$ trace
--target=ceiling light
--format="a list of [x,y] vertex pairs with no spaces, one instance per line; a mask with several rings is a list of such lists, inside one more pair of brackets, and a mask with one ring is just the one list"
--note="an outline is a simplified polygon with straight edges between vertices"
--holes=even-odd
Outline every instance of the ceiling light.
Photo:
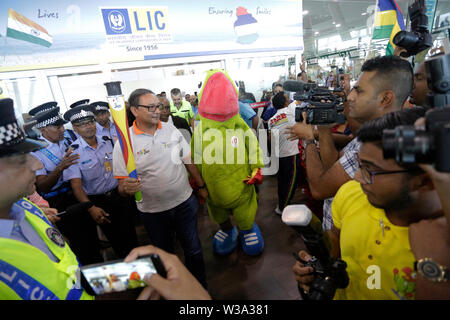
[[304,10],[303,13],[303,15],[306,15],[310,12],[308,10]]
[[333,21],[332,23],[335,24],[337,23]]
[[320,33],[317,31],[313,34],[318,35]]
[[366,12],[364,12],[360,15],[364,16],[368,13]]
[[336,24],[336,26],[337,28],[341,26],[341,24]]

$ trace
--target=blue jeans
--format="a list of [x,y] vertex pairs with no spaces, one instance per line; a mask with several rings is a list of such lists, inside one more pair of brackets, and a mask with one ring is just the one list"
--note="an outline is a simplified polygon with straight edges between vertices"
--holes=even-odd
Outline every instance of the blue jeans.
[[140,212],[140,218],[149,235],[152,244],[170,253],[174,253],[175,241],[176,236],[184,252],[186,268],[197,278],[197,280],[207,289],[205,267],[200,240],[198,234],[197,219],[198,203],[193,193],[189,198],[178,206],[166,211],[155,213],[148,213]]

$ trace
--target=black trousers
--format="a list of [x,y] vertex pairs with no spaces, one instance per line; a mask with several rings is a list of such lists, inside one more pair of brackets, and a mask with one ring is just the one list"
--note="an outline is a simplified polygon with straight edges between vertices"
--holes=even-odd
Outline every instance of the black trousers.
[[175,253],[175,240],[177,237],[184,252],[185,264],[188,269],[197,279],[201,283],[206,290],[207,288],[205,267],[201,244],[198,233],[197,215],[198,209],[198,201],[192,193],[191,196],[185,201],[172,209],[157,213],[148,213],[140,212],[141,220],[148,233],[150,240],[153,245],[171,253]]
[[132,205],[133,198],[126,198],[119,195],[117,187],[106,194],[98,195],[90,195],[88,196],[91,202],[96,206],[103,209],[110,216],[106,217],[112,222],[108,224],[99,224],[100,228],[108,239],[118,259],[125,258],[133,248],[138,247],[137,236],[135,227],[135,223],[136,207]]
[[[70,247],[76,256],[81,265],[86,265],[96,263],[103,262],[99,247],[96,226],[87,210],[86,211],[69,214],[60,215],[61,220],[55,224],[56,226],[63,235],[67,238]],[[56,208],[60,212],[65,211],[68,206],[78,203],[72,192],[66,192],[66,193],[45,199],[48,201],[51,208]]]
[[299,153],[295,155],[286,157],[279,158],[279,170],[277,175],[278,185],[278,205],[281,212],[285,207],[285,206],[289,205],[295,193],[296,188],[297,188],[300,171],[300,158]]

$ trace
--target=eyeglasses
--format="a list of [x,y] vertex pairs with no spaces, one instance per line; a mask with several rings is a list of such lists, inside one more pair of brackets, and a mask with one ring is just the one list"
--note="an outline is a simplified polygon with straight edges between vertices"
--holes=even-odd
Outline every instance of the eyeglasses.
[[164,108],[165,107],[161,104],[155,104],[153,105],[147,105],[149,106],[141,105],[136,105],[139,107],[147,108],[149,112],[154,112],[156,109],[157,107],[161,112]]
[[77,127],[85,127],[89,125],[95,124],[95,120],[93,119],[85,121],[84,121],[74,124],[73,125]]
[[385,171],[372,171],[368,169],[368,168],[364,166],[358,161],[360,172],[361,170],[361,175],[364,180],[364,182],[368,184],[372,184],[373,182],[373,177],[376,175],[382,175],[389,174],[402,173],[411,172],[411,170],[405,170]]

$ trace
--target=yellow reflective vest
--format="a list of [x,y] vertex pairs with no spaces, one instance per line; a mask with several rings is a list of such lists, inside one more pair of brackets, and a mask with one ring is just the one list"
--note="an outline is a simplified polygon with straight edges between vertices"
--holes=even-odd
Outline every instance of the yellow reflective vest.
[[33,203],[24,198],[14,204],[24,209],[26,219],[35,230],[51,251],[59,259],[59,263],[52,261],[45,253],[29,244],[8,238],[0,238],[0,299],[17,300],[15,299],[32,300],[93,300],[92,296],[88,295],[77,282],[76,274],[79,264],[75,255],[59,233],[47,219],[44,213]]

